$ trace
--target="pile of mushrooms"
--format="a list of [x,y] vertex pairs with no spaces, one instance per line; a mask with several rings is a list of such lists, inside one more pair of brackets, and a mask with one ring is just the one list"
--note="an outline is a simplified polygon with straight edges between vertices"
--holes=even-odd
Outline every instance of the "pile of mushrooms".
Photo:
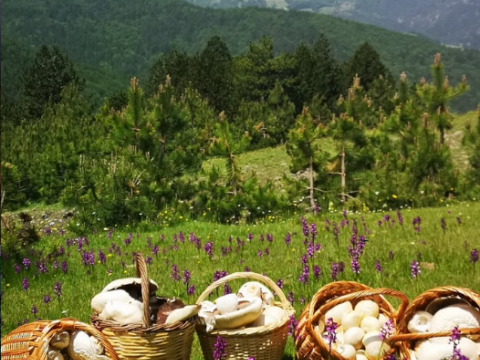
[[287,315],[283,309],[274,305],[274,297],[271,291],[267,287],[260,283],[255,281],[251,281],[242,285],[238,292],[222,296],[218,298],[213,302],[206,300],[201,303],[201,308],[199,314],[200,322],[206,326],[206,331],[236,329],[269,325],[275,324],[281,322]]
[[[434,300],[426,307],[424,311],[417,311],[412,317],[408,323],[408,331],[411,333],[427,333],[450,332],[456,327],[460,329],[471,328],[480,328],[480,311],[463,299],[454,297],[446,297]],[[430,339],[418,342],[415,347],[412,358],[418,360],[440,360],[446,358],[451,359],[453,352],[453,345],[449,337],[436,337]],[[480,360],[480,336],[471,336],[471,338],[466,337],[462,337],[458,341],[456,348],[465,356],[470,360]]]
[[381,339],[381,329],[389,318],[380,312],[379,304],[372,300],[361,300],[354,307],[350,301],[339,304],[328,310],[315,327],[315,331],[323,340],[327,346],[330,346],[327,334],[325,327],[326,322],[330,319],[337,324],[336,335],[336,342],[331,344],[331,347],[347,360],[373,360],[383,356],[389,352],[390,348],[387,342]]
[[54,335],[50,341],[47,356],[47,360],[109,360],[108,356],[105,355],[105,351],[99,340],[83,331],[75,331],[71,332],[65,331],[59,331]]
[[[99,293],[92,298],[91,303],[91,307],[100,320],[111,320],[121,325],[134,324],[142,324],[143,320],[144,304],[142,299],[141,282],[141,278],[123,278],[111,282]],[[200,309],[200,305],[185,305],[180,299],[174,298],[167,298],[155,296],[159,286],[152,280],[149,280],[149,307],[150,321],[154,324],[160,325],[173,323],[186,320],[196,315]]]

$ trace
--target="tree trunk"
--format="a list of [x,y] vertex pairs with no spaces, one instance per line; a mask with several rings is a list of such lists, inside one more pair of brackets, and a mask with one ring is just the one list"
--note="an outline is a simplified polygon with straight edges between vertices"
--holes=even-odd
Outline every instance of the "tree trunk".
[[445,132],[443,127],[440,127],[440,143],[443,145],[444,144],[444,140]]
[[342,151],[341,158],[342,156],[341,163],[341,178],[342,198],[342,204],[345,205],[346,200],[345,196],[346,190],[346,178],[345,159],[345,140],[343,140],[342,143]]
[[310,186],[309,190],[310,194],[310,204],[312,211],[315,211],[314,192],[314,186],[313,167],[313,157],[310,157],[309,165],[310,171],[309,176]]

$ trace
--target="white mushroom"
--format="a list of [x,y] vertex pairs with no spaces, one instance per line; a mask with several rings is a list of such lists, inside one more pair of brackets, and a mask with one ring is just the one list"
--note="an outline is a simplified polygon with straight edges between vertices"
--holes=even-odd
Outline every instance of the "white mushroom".
[[341,322],[342,316],[346,313],[352,312],[354,310],[350,301],[345,302],[337,305],[332,308],[325,313],[325,319],[327,320],[331,318],[334,322],[338,324]]
[[342,344],[337,347],[336,346],[336,351],[341,355],[342,355],[345,360],[355,360],[356,357],[356,353],[355,349],[352,345],[346,344]]
[[357,350],[361,348],[362,348],[362,340],[365,335],[365,331],[362,329],[358,327],[352,327],[345,331],[344,336],[344,340],[345,344],[347,344],[351,345]]
[[281,308],[277,306],[269,306],[267,305],[260,316],[252,323],[249,325],[250,327],[261,326],[269,325],[279,323],[286,316],[286,312]]
[[108,302],[116,302],[114,301],[128,302],[134,299],[124,290],[112,290],[110,291],[102,292],[94,296],[91,301],[91,306],[94,311],[99,314],[104,310],[105,306]]
[[263,303],[269,305],[273,305],[274,301],[274,297],[273,294],[269,288],[259,282],[253,281],[244,283],[238,292],[238,296],[245,298],[256,297],[260,297],[263,301]]
[[141,323],[143,319],[143,304],[139,301],[131,299],[129,302],[121,301],[116,301],[108,302],[105,306],[103,311],[99,314],[99,318],[103,320],[112,320],[117,322],[120,324],[126,324]]
[[425,311],[417,311],[412,317],[407,326],[409,332],[414,333],[424,333],[428,332],[430,327],[431,321],[433,317],[431,314]]
[[343,314],[341,319],[341,323],[344,329],[347,330],[350,328],[355,327],[360,327],[360,325],[362,318],[360,313],[355,311],[354,311]]
[[378,317],[379,323],[380,321],[380,326],[383,327],[383,326],[386,322],[390,320],[387,316],[381,313],[380,313]]
[[456,325],[460,328],[475,328],[480,327],[480,311],[473,307],[467,304],[455,304],[439,310],[435,314],[431,320],[429,332],[451,331]]
[[241,300],[239,306],[246,302],[245,307],[240,308],[236,311],[232,312],[222,315],[214,315],[214,327],[217,329],[233,329],[242,327],[247,325],[253,322],[261,315],[262,311],[262,306],[263,304],[261,298],[245,298]]
[[357,350],[356,355],[356,359],[354,360],[368,360],[368,359],[365,354],[365,350]]
[[49,347],[47,354],[47,359],[50,360],[64,360],[64,358],[61,352],[57,349],[56,349]]
[[50,341],[50,345],[55,348],[58,349],[64,349],[69,346],[70,338],[70,334],[66,331],[59,331],[54,335]]
[[238,307],[238,298],[236,294],[231,293],[220,297],[216,299],[215,303],[217,309],[220,314],[227,314],[236,311]]
[[171,312],[168,316],[165,322],[165,324],[170,324],[186,320],[198,314],[199,311],[201,307],[200,305],[189,305],[182,308],[176,309]]
[[[453,352],[453,346],[448,337],[441,337],[443,338],[438,338],[436,342],[429,340],[424,341],[417,346],[415,350],[416,360],[436,360],[451,359]],[[462,355],[466,356],[470,360],[480,360],[480,349],[478,345],[467,338],[461,338],[457,346]]]
[[379,307],[377,303],[371,300],[362,300],[357,303],[355,307],[355,311],[357,311],[361,314],[362,318],[366,317],[367,316],[378,317],[379,313]]
[[376,317],[371,316],[367,316],[362,319],[360,327],[365,331],[365,333],[373,331],[380,331],[381,327],[380,322]]
[[94,357],[97,355],[97,351],[91,341],[90,336],[86,332],[82,331],[74,331],[71,335],[70,343],[67,349],[69,357],[73,360],[83,360],[89,357]]
[[90,340],[91,346],[95,354],[100,355],[104,353],[104,349],[103,346],[99,340],[94,336],[90,336]]
[[365,348],[371,343],[380,341],[381,342],[380,332],[378,331],[374,331],[366,333],[362,340],[362,342]]
[[386,343],[382,341],[373,341],[368,344],[365,348],[365,356],[370,360],[377,360],[379,357],[379,355],[383,357],[383,356],[387,354],[390,349],[390,346]]

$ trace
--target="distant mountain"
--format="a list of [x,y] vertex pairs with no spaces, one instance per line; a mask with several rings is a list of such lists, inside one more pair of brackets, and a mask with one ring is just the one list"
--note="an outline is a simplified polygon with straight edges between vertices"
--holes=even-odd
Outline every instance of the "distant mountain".
[[[212,35],[219,35],[226,43],[232,55],[242,54],[248,49],[249,43],[265,35],[273,39],[275,53],[293,52],[301,42],[312,44],[322,32],[331,43],[335,55],[339,61],[347,60],[361,44],[368,41],[379,53],[382,60],[396,77],[405,70],[411,82],[417,81],[424,75],[428,80],[434,53],[441,52],[451,84],[456,84],[465,73],[472,90],[460,99],[459,110],[475,109],[480,97],[480,51],[449,48],[422,37],[397,33],[377,27],[315,13],[257,8],[213,10],[200,7],[178,0],[35,0],[2,0],[1,29],[2,37],[2,76],[5,71],[9,74],[8,79],[17,79],[21,71],[15,71],[14,66],[22,66],[23,58],[41,45],[57,45],[76,64],[81,64],[86,78],[98,87],[100,97],[103,83],[105,87],[104,96],[116,88],[120,79],[136,76],[142,80],[153,62],[162,54],[175,49],[192,54],[202,51]],[[11,61],[5,62],[8,53],[4,45],[4,39],[11,39]],[[5,83],[2,77],[2,89],[12,88],[11,84]],[[22,47],[14,45],[21,39]],[[92,69],[101,71],[100,75]],[[23,45],[29,50],[24,52]],[[322,0],[326,3],[334,0]]]
[[480,0],[475,0],[186,0],[192,3],[202,6],[226,8],[227,7],[241,7],[254,6],[278,8],[292,10],[312,11],[332,15],[382,27],[396,31],[422,34],[445,44],[463,47],[480,49]]

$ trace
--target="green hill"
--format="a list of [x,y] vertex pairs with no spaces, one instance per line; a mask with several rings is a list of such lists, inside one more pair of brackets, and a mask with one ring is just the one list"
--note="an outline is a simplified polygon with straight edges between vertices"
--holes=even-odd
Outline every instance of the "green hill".
[[[365,41],[369,41],[378,51],[386,64],[395,75],[406,71],[410,79],[416,81],[422,76],[429,77],[428,69],[434,54],[441,51],[451,82],[456,83],[465,73],[471,86],[472,90],[455,105],[458,110],[474,109],[480,97],[480,51],[448,48],[424,38],[392,32],[377,27],[340,19],[326,15],[301,12],[257,8],[216,10],[198,7],[178,0],[140,0],[136,1],[118,0],[79,0],[66,2],[59,0],[40,0],[33,2],[25,0],[7,0],[2,2],[2,53],[4,38],[21,39],[27,46],[58,45],[74,62],[107,69],[104,78],[126,77],[134,75],[142,76],[158,55],[176,49],[194,53],[201,51],[211,36],[217,34],[228,44],[231,54],[241,54],[248,48],[248,44],[264,35],[273,37],[276,53],[291,52],[302,42],[311,43],[323,32],[331,42],[338,59],[344,60],[351,56],[356,48]],[[99,77],[93,70],[85,73],[88,81],[98,81]],[[104,85],[104,94],[112,93],[112,86]],[[2,74],[4,70],[2,54]]]

